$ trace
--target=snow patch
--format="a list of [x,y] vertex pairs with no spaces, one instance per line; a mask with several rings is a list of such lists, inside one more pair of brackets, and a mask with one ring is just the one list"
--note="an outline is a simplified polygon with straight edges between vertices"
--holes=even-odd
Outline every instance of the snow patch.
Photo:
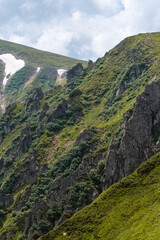
[[62,69],[58,69],[57,71],[59,76],[62,77],[63,73],[64,73],[68,70]]
[[18,60],[11,54],[3,54],[1,55],[0,56],[0,60],[2,60],[5,64],[5,76],[3,80],[3,86],[5,86],[9,78],[19,70],[25,66],[25,62],[23,60],[19,59]]
[[5,113],[5,108],[3,104],[1,104],[1,107],[2,113]]
[[38,74],[41,69],[40,67],[37,67],[37,72]]

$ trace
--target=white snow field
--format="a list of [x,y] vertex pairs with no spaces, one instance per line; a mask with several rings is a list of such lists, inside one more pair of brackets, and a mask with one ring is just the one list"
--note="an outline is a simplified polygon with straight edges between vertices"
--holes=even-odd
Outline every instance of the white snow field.
[[11,54],[3,54],[1,55],[0,56],[0,60],[2,60],[5,64],[5,76],[3,80],[3,86],[5,86],[9,78],[19,70],[25,66],[25,62],[23,60],[19,59],[18,60]]
[[38,74],[41,69],[40,67],[37,67],[37,72]]
[[62,77],[62,74],[66,72],[68,70],[62,69],[58,69],[57,71],[59,76]]

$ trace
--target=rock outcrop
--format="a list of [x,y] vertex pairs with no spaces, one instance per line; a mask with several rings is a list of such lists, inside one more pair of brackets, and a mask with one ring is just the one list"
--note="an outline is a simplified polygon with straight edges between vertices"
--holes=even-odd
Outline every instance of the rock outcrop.
[[119,144],[115,142],[116,136],[110,144],[106,160],[105,175],[104,177],[105,181],[105,188],[110,186],[124,177],[130,174],[144,161],[151,157],[154,153],[154,149],[156,142],[158,139],[157,133],[160,133],[160,128],[159,124],[160,120],[160,79],[158,82],[154,82],[147,86],[146,87],[144,92],[140,95],[138,97],[134,106],[133,111],[128,111],[125,115],[122,123],[121,128],[124,132],[123,136]]
[[72,79],[73,78],[77,75],[83,71],[83,67],[81,63],[78,63],[78,64],[73,67],[73,68],[68,71],[66,76],[67,78],[67,82],[69,83]]
[[26,107],[26,111],[28,112],[28,116],[29,116],[34,113],[38,111],[39,110],[41,106],[40,105],[40,100],[44,99],[43,98],[43,94],[44,95],[41,88],[36,88],[34,89],[30,92],[29,99],[27,102]]
[[10,194],[4,195],[2,190],[0,188],[0,207],[7,207],[13,203],[14,199],[12,195]]
[[25,234],[29,234],[30,236],[30,227],[31,227],[33,223],[37,224],[43,219],[47,218],[47,215],[48,207],[43,200],[38,200],[38,198],[35,202],[35,203],[32,209],[29,213],[26,219],[25,218],[24,231]]

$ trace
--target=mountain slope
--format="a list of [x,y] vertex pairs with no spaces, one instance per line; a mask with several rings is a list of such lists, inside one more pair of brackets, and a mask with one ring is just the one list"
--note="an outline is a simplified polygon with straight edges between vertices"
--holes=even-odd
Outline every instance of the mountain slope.
[[1,102],[3,97],[4,106],[8,106],[11,103],[17,100],[21,100],[25,98],[28,91],[34,87],[42,87],[43,91],[48,91],[56,85],[56,81],[59,76],[57,70],[61,68],[67,70],[78,63],[84,64],[85,66],[87,62],[78,60],[52,53],[39,50],[21,45],[13,43],[6,41],[0,40],[0,58],[2,54],[9,54],[13,55],[16,59],[20,59],[24,61],[25,66],[18,71],[13,75],[9,76],[9,79],[5,87],[2,83],[5,74],[4,63],[0,62],[0,69],[1,73],[0,82],[0,88],[2,93]]
[[67,84],[63,86],[57,86],[49,91],[44,93],[40,87],[31,89],[24,102],[18,101],[7,107],[5,113],[0,119],[0,204],[3,216],[0,227],[0,239],[4,240],[9,239],[13,240],[22,239],[36,239],[40,236],[45,234],[62,223],[76,212],[92,202],[101,193],[113,184],[132,173],[140,164],[154,155],[160,149],[160,98],[159,94],[160,88],[159,72],[160,54],[159,44],[160,38],[160,33],[142,34],[126,39],[94,63],[89,61],[87,69],[78,64],[66,72]]
[[160,231],[160,208],[160,155],[159,153],[144,163],[131,175],[125,178],[116,184],[113,185],[103,193],[89,206],[80,211],[73,216],[56,229],[50,232],[45,236],[38,239],[43,240],[53,240],[68,239],[77,240],[84,239],[88,240],[93,239],[107,239],[105,240],[114,239],[116,240],[121,239],[145,239],[149,240],[154,239],[159,239]]

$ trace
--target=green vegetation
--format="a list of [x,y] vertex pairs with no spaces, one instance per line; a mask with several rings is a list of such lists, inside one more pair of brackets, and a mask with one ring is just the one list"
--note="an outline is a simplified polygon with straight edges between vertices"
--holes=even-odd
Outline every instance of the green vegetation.
[[[4,100],[6,106],[16,101],[20,101],[25,99],[29,90],[35,87],[41,87],[45,93],[58,84],[56,84],[57,76],[57,69],[60,68],[68,69],[72,67],[78,63],[82,63],[85,67],[87,63],[84,61],[74,59],[56,54],[38,50],[36,49],[17,44],[1,40],[0,41],[0,54],[7,53],[12,53],[15,57],[23,59],[25,62],[25,67],[20,70],[13,75],[9,80],[3,92],[3,96]],[[4,73],[4,66],[0,63],[0,87],[2,90],[2,82]],[[40,67],[40,71],[37,74],[37,68]]]
[[[80,211],[56,229],[50,232],[45,236],[39,238],[40,240],[65,239],[70,239],[75,240],[84,239],[88,240],[93,239],[125,239],[153,239],[158,240],[160,232],[159,223],[159,217],[160,195],[159,191],[160,187],[160,153],[158,153],[149,160],[141,165],[133,174],[125,178],[118,183],[111,186],[108,190],[103,193],[89,206]],[[62,234],[66,233],[66,235]]]
[[3,53],[9,52],[18,57],[23,59],[29,63],[30,65],[42,67],[48,66],[46,67],[54,66],[60,68],[58,67],[62,67],[66,68],[71,67],[77,63],[81,63],[85,65],[86,65],[86,62],[84,61],[79,60],[67,57],[61,55],[43,51],[39,50],[33,48],[18,44],[2,40],[0,40],[0,52]]
[[[159,46],[160,33],[153,34],[142,34],[126,39],[91,65],[83,69],[81,73],[75,76],[64,86],[56,86],[56,68],[69,68],[80,61],[6,42],[0,40],[0,52],[9,52],[26,60],[26,66],[14,75],[5,88],[5,96],[6,104],[17,101],[6,108],[6,112],[0,118],[0,187],[5,197],[11,194],[14,200],[8,205],[0,208],[0,239],[36,239],[44,234],[49,233],[40,239],[145,239],[156,239],[156,231],[158,234],[158,198],[159,154],[155,155],[152,159],[145,163],[132,175],[124,179],[103,193],[104,187],[104,172],[108,147],[111,141],[119,145],[125,131],[121,126],[124,114],[128,110],[133,109],[137,98],[144,90],[146,86],[160,77],[159,63],[160,59],[160,50]],[[56,229],[51,231],[61,218],[67,219],[77,211],[89,204],[101,193],[103,194],[88,207],[75,214],[72,218]],[[159,132],[153,134],[157,143],[159,136]],[[37,67],[41,67],[40,72],[34,77]],[[149,217],[153,223],[152,230],[149,224]],[[4,72],[0,64],[0,73]],[[81,61],[86,67],[86,62]],[[148,236],[145,231],[147,227]]]

